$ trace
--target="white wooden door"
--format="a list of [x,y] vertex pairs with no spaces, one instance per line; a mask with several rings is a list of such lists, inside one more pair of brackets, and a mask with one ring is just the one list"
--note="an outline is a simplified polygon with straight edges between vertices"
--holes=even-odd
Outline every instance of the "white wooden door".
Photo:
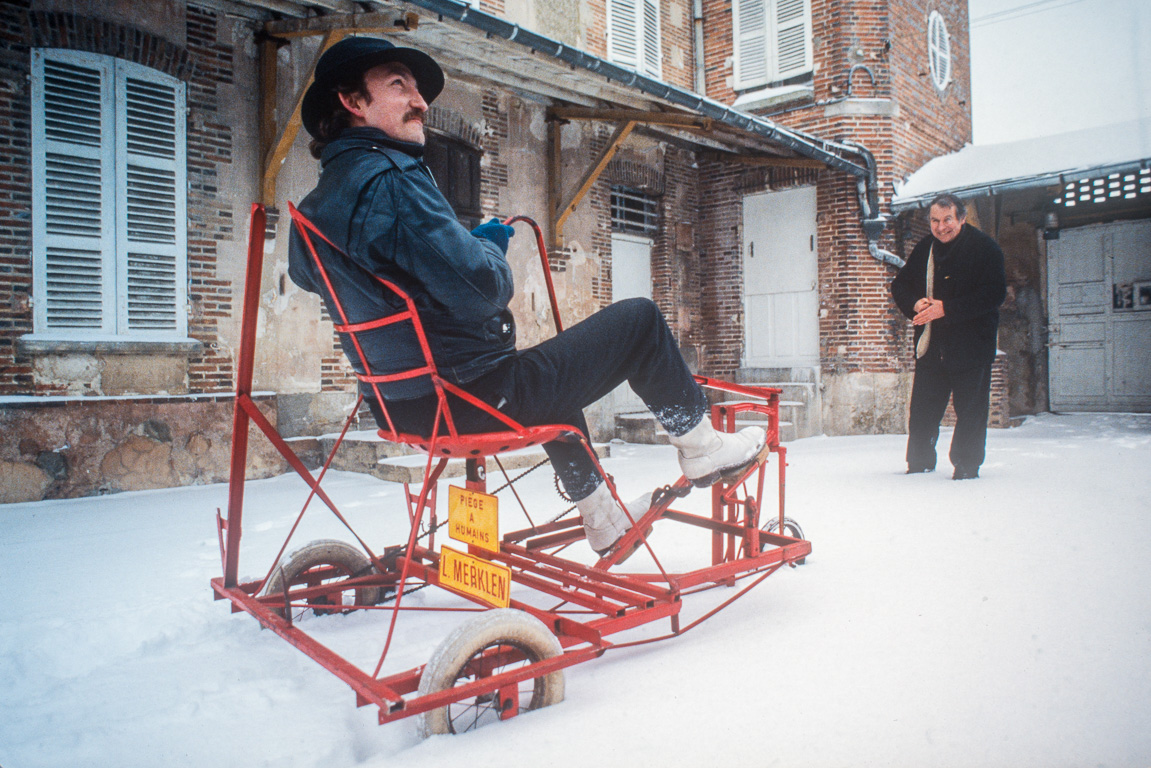
[[743,199],[743,278],[745,329],[743,363],[745,367],[789,367],[817,365],[819,361],[818,281],[818,262],[816,246],[816,187],[803,187],[748,196]]
[[1049,325],[1049,388],[1052,410],[1151,410],[1151,221],[1133,221],[1064,230],[1048,247]]
[[[639,297],[652,298],[651,263],[652,240],[648,238],[622,234],[612,234],[612,301],[616,302],[629,298]],[[625,382],[608,395],[609,407],[612,413],[625,413],[646,411],[646,406]]]

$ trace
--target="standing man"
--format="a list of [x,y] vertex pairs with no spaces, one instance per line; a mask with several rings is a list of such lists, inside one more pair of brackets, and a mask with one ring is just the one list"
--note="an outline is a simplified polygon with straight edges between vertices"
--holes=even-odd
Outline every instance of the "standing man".
[[929,208],[931,234],[919,242],[891,285],[892,296],[901,311],[913,321],[916,362],[910,407],[909,436],[906,455],[908,473],[930,472],[935,469],[937,433],[948,402],[952,398],[957,419],[949,454],[955,480],[976,479],[984,459],[992,364],[996,353],[998,312],[1006,293],[1003,252],[992,238],[965,222],[965,204],[952,194],[938,195]]
[[[569,424],[589,435],[582,410],[626,380],[667,430],[685,476],[700,488],[752,464],[766,445],[766,434],[757,426],[732,434],[712,429],[706,398],[695,382],[659,309],[648,299],[633,299],[613,304],[534,348],[517,351],[513,316],[507,308],[515,287],[506,252],[513,229],[494,219],[469,232],[459,222],[423,162],[425,114],[444,85],[443,71],[428,54],[370,37],[350,37],[323,53],[301,107],[302,124],[313,138],[311,150],[323,165],[318,185],[298,207],[340,250],[321,248],[325,268],[352,324],[367,323],[399,311],[375,277],[396,282],[416,303],[439,374],[522,425]],[[557,441],[544,446],[562,483],[579,510],[589,545],[601,555],[610,552],[631,524],[581,444]],[[381,394],[397,431],[428,436],[433,430],[439,401],[428,375],[360,386],[378,422],[388,429],[377,391]],[[358,334],[374,378],[424,366],[423,353],[407,324],[388,324]],[[303,289],[322,295],[336,318],[327,287],[296,231],[292,232],[288,274]],[[462,433],[505,430],[503,423],[454,396],[449,396],[455,426]],[[626,506],[632,518],[642,515],[650,504],[650,493]],[[354,367],[360,368],[359,355],[341,338]]]

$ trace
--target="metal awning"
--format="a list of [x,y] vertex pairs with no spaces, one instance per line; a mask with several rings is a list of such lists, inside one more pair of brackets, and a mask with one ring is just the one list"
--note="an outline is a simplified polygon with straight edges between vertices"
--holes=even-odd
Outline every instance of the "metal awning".
[[1119,174],[1139,173],[1151,166],[1151,120],[1144,119],[1095,127],[1054,135],[990,145],[969,145],[956,152],[932,159],[908,178],[899,188],[892,202],[892,209],[897,213],[926,206],[939,194],[947,192],[965,198],[1036,189],[1061,189],[1069,183],[1089,178]]

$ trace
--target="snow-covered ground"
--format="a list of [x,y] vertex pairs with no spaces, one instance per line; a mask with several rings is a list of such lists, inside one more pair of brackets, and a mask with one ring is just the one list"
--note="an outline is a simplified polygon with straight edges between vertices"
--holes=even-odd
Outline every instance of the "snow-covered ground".
[[[84,766],[504,766],[784,766],[1151,766],[1151,415],[1043,415],[1011,431],[991,431],[982,479],[952,483],[945,458],[935,474],[904,476],[902,436],[811,438],[789,444],[788,509],[814,545],[806,566],[777,573],[727,610],[678,639],[615,651],[567,670],[565,702],[467,735],[418,740],[411,719],[378,727],[374,707],[356,708],[351,689],[247,616],[214,601],[207,582],[220,571],[214,512],[227,503],[224,485],[0,507],[0,764],[5,768]],[[245,576],[273,556],[304,496],[302,482],[288,476],[249,484],[245,520]],[[404,518],[399,487],[343,472],[326,485],[362,530],[391,544]],[[607,464],[627,495],[673,479],[674,455],[667,447],[623,446]],[[379,642],[379,614],[305,618],[354,658],[366,634]],[[430,624],[411,634],[399,655],[407,667],[424,662],[451,627]],[[675,559],[686,551],[669,524],[659,524],[651,540]],[[318,509],[296,541],[339,534]],[[528,477],[530,497],[558,505],[544,471]],[[696,492],[678,507],[705,512],[709,495]],[[409,599],[434,601],[444,593],[423,590]]]

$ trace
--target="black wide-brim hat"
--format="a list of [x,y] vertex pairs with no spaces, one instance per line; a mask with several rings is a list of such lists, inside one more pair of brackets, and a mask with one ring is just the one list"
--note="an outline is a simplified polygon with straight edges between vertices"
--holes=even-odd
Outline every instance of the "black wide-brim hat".
[[392,62],[404,64],[411,71],[423,100],[430,104],[444,88],[444,76],[441,68],[427,53],[411,48],[400,48],[383,39],[357,36],[345,38],[333,45],[324,52],[316,66],[313,82],[305,94],[301,107],[301,117],[304,128],[315,138],[320,120],[330,112],[337,97],[335,86],[341,79],[360,74],[380,64]]

